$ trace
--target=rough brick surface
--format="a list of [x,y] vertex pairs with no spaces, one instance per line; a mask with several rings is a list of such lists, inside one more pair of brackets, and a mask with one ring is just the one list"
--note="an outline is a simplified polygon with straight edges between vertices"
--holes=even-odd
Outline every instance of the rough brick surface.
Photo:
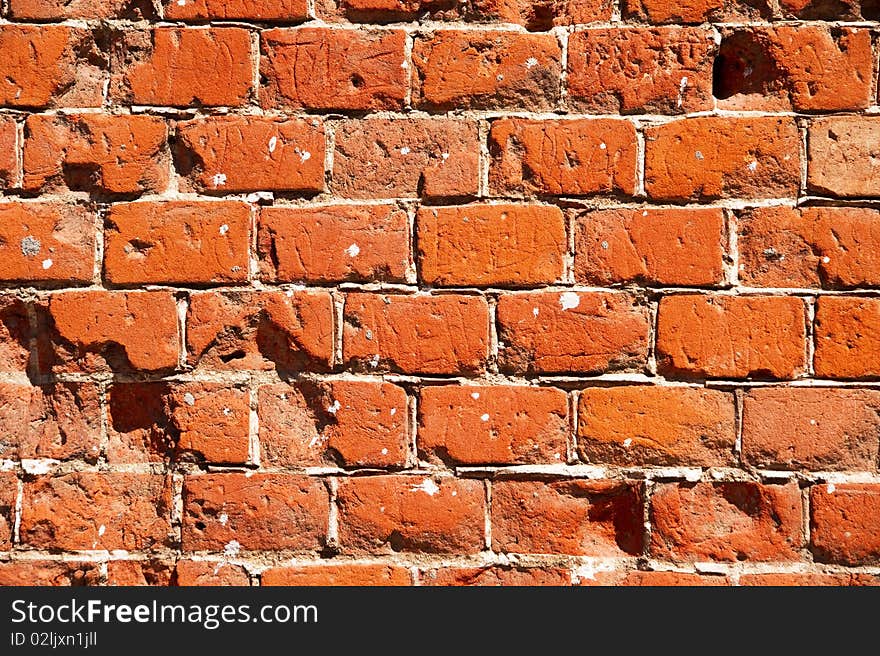
[[636,170],[636,136],[634,126],[627,121],[608,119],[593,119],[546,121],[511,119],[493,121],[489,137],[489,147],[492,160],[489,176],[490,190],[498,195],[541,194],[563,195],[630,194],[634,193]]
[[661,286],[712,286],[722,283],[725,237],[723,212],[718,209],[683,209],[627,209],[590,211],[579,214],[575,221],[575,278],[579,283],[604,286],[620,283],[638,283]]
[[879,0],[87,0],[0,0],[0,584],[184,586],[224,585],[567,586],[878,585],[880,438],[880,117],[877,112]]
[[420,279],[433,286],[530,286],[555,282],[563,276],[564,256],[567,250],[566,228],[562,213],[557,207],[540,205],[471,205],[421,209],[416,219]]
[[610,371],[638,371],[645,365],[647,358],[649,318],[645,309],[639,306],[634,298],[626,294],[583,292],[537,292],[533,293],[501,295],[497,305],[497,317],[499,329],[499,358],[505,371],[525,373],[539,372],[550,373],[574,372],[599,373]]
[[642,465],[728,466],[733,464],[736,438],[734,400],[730,393],[687,387],[660,387],[627,386],[623,387],[585,389],[579,395],[578,428],[578,444],[582,458],[586,461],[599,464]]
[[657,334],[657,356],[659,368],[668,375],[687,377],[728,378],[793,378],[805,369],[806,345],[805,307],[800,299],[787,297],[759,297],[701,296],[684,294],[663,298],[660,304]]

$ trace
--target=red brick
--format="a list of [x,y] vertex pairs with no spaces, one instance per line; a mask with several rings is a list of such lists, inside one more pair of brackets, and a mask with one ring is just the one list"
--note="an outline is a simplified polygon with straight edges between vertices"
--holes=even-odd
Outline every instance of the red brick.
[[409,264],[409,223],[406,211],[394,205],[332,205],[316,207],[301,207],[281,206],[262,208],[259,217],[258,251],[263,279],[279,282],[341,282],[345,281],[368,282],[375,281],[404,282]]
[[407,92],[409,74],[404,65],[407,36],[403,30],[345,30],[321,28],[271,29],[261,33],[261,76],[265,81],[261,90],[261,104],[265,107],[287,107],[317,110],[402,110]]
[[429,17],[434,20],[459,20],[465,7],[454,0],[316,0],[316,12],[319,18],[331,22],[349,21],[364,23],[389,23],[415,20]]
[[756,28],[736,31],[727,34],[722,41],[716,66],[715,90],[719,108],[739,110],[793,111],[834,111],[865,108],[872,103],[873,59],[870,30],[799,25],[795,27]]
[[436,373],[440,374],[477,373],[485,371],[489,345],[489,314],[486,299],[476,296],[452,295],[387,295],[371,293],[352,293],[347,295],[344,312],[343,341],[343,358],[351,367],[370,371],[398,371],[408,373]]
[[151,3],[135,2],[128,0],[9,0],[8,4],[10,13],[15,19],[40,20],[127,18],[136,20],[141,19],[156,19],[155,11]]
[[578,444],[580,456],[583,460],[596,464],[635,465],[734,466],[734,449],[736,438],[734,395],[714,390],[690,387],[623,386],[606,388],[586,388],[579,393]]
[[635,190],[636,162],[637,152],[635,127],[629,121],[614,119],[535,120],[519,119],[500,119],[492,122],[488,146],[492,158],[489,174],[490,193],[500,195],[544,194],[559,195],[633,194]]
[[676,28],[646,28],[600,29],[577,31],[570,36],[568,46],[568,71],[567,84],[569,105],[586,112],[627,114],[634,113],[675,114],[711,110],[714,106],[712,93],[713,59],[717,49],[711,31],[701,28]]
[[559,103],[561,67],[561,48],[555,35],[504,31],[438,30],[423,37],[417,37],[413,50],[414,77],[413,104],[422,109],[437,110],[518,108],[525,105],[531,110],[553,109]]
[[16,475],[12,472],[0,472],[0,549],[5,550],[11,550],[13,541],[14,524],[18,494],[18,481]]
[[575,226],[575,278],[580,283],[602,286],[624,283],[638,283],[652,285],[712,286],[720,284],[724,279],[723,264],[726,237],[723,210],[714,208],[693,208],[653,209],[619,209],[588,211],[577,216]]
[[19,183],[20,173],[19,142],[15,119],[3,116],[0,119],[0,190],[15,186]]
[[792,378],[804,371],[806,346],[805,307],[801,300],[794,297],[731,296],[685,294],[665,297],[660,301],[656,346],[658,365],[661,372],[673,376],[719,378]]
[[480,552],[484,542],[484,490],[482,481],[470,480],[406,476],[369,476],[340,479],[337,497],[339,512],[339,538],[343,552],[368,552],[373,554],[401,552],[448,553],[460,555]]
[[326,540],[329,506],[328,492],[322,480],[299,475],[222,473],[186,477],[183,495],[183,547],[185,551],[202,550],[221,551],[233,556],[240,550],[318,550]]
[[878,585],[875,577],[869,574],[851,573],[815,573],[811,572],[799,573],[781,573],[744,574],[739,577],[739,585],[746,586],[803,587],[830,586],[853,586]]
[[107,586],[159,586],[163,587],[171,585],[175,565],[167,559],[152,559],[148,560],[119,560],[107,562]]
[[742,427],[742,455],[751,465],[768,469],[855,470],[875,471],[878,458],[878,435],[880,428],[880,391],[836,388],[769,387],[751,390],[744,397]]
[[166,291],[143,291],[127,292],[90,290],[64,292],[53,295],[39,310],[45,316],[46,328],[40,330],[40,347],[44,354],[42,367],[52,366],[55,371],[83,371],[128,370],[157,371],[176,368],[178,362],[180,337],[177,321],[177,306],[173,295]]
[[13,372],[26,373],[30,356],[30,324],[27,307],[23,301],[11,295],[0,294],[0,372]]
[[741,262],[739,277],[742,282],[751,286],[841,289],[880,286],[880,227],[877,210],[853,207],[841,208],[817,207],[792,208],[786,207],[765,207],[744,211],[739,218],[738,248]]
[[286,119],[250,116],[213,116],[179,123],[175,153],[176,166],[183,177],[180,184],[184,190],[196,192],[235,193],[260,190],[301,192],[307,194],[318,193],[324,189],[324,164],[325,138],[323,125],[319,119]]
[[474,0],[472,4],[477,15],[491,21],[509,22],[525,26],[530,31],[543,31],[558,26],[610,21],[612,16],[612,3],[607,0]]
[[170,459],[190,460],[225,463],[246,463],[249,455],[249,396],[246,390],[215,383],[162,383],[115,384],[108,392],[108,435],[107,460],[111,463],[159,462]]
[[253,64],[249,31],[238,28],[161,28],[146,30],[124,30],[114,52],[114,73],[111,86],[111,97],[117,102],[142,105],[177,106],[239,106],[247,103],[251,95],[253,83]]
[[193,367],[222,370],[241,370],[245,369],[295,371],[312,370],[323,371],[330,367],[333,356],[333,302],[329,293],[321,291],[303,291],[289,292],[264,291],[256,292],[192,293],[187,316],[187,336],[188,360]]
[[81,562],[38,560],[21,560],[17,561],[0,562],[0,586],[74,586],[99,585],[101,577],[98,564]]
[[203,20],[212,19],[299,22],[308,20],[308,0],[182,0],[163,0],[165,18],[169,20]]
[[95,265],[95,215],[82,206],[70,204],[42,202],[33,203],[15,202],[0,203],[0,280],[36,282],[44,281],[87,282],[92,281]]
[[315,383],[303,381],[292,385],[284,384],[264,386],[259,389],[259,405],[261,461],[270,466],[283,467],[334,466],[352,467],[363,466],[385,467],[405,466],[410,442],[408,426],[407,395],[403,389],[390,383],[342,379]]
[[105,219],[104,246],[104,274],[110,283],[120,285],[140,283],[241,283],[248,280],[248,251],[250,240],[250,206],[240,202],[210,202],[170,201],[129,203],[112,205]]
[[106,56],[97,47],[89,30],[57,25],[7,25],[0,26],[0,50],[5,54],[0,63],[0,106],[28,108],[47,107],[100,107],[103,101],[102,88]]
[[438,586],[490,586],[494,587],[511,586],[571,586],[571,578],[568,571],[560,568],[538,567],[517,567],[483,566],[481,567],[450,567],[425,571],[421,573],[421,585]]
[[864,116],[845,116],[841,117],[815,118],[810,124],[807,137],[808,153],[807,187],[814,194],[846,197],[877,196],[880,176],[873,163],[880,154],[880,147],[876,146],[880,138],[880,117]]
[[796,124],[792,118],[766,117],[695,117],[646,128],[645,187],[649,198],[661,200],[709,200],[723,198],[759,198],[792,197],[797,195],[800,177],[799,144],[800,140]]
[[810,490],[811,517],[810,522],[811,548],[817,561],[837,563],[847,565],[871,565],[880,562],[880,487],[867,484],[848,484],[830,485],[814,485]]
[[726,576],[707,576],[703,575],[670,571],[644,571],[634,570],[629,573],[616,585],[632,587],[698,587],[727,586],[731,584]]
[[426,118],[395,120],[379,118],[344,121],[336,129],[333,174],[333,191],[340,196],[354,198],[379,198],[412,197],[438,198],[475,196],[478,190],[479,172],[479,143],[477,125],[472,121],[441,118]]
[[780,0],[779,9],[782,15],[787,18],[799,18],[819,20],[825,19],[832,20],[858,20],[864,18],[868,20],[876,20],[878,8],[871,3],[858,0],[842,0],[836,3],[829,3],[822,0]]
[[492,485],[492,547],[495,552],[565,554],[610,557],[619,557],[642,554],[643,530],[643,492],[641,483],[624,481],[561,480],[553,482],[533,481],[501,481]]
[[773,14],[773,8],[768,0],[686,0],[682,2],[675,2],[671,0],[625,0],[622,9],[623,17],[654,23],[692,23],[715,22],[738,22],[746,20],[769,20]]
[[815,340],[814,368],[816,376],[824,378],[874,378],[880,375],[880,361],[877,356],[880,351],[880,299],[851,297],[820,297],[817,303],[814,326]]
[[24,544],[37,549],[101,550],[145,550],[169,545],[173,537],[170,517],[172,502],[170,477],[149,474],[99,472],[81,472],[52,476],[42,476],[25,483],[22,505],[21,539]]
[[447,385],[435,387],[424,387],[421,392],[419,406],[418,447],[423,456],[440,463],[471,465],[482,464],[523,464],[565,462],[567,456],[568,406],[566,394],[562,390],[521,386],[470,386]]
[[91,383],[57,382],[50,384],[35,386],[12,383],[0,383],[0,458],[10,459],[35,458],[50,458],[60,460],[79,459],[94,463],[98,459],[101,422],[98,387]]
[[266,586],[412,586],[412,576],[409,570],[403,567],[387,564],[328,563],[290,567],[275,567],[264,571],[261,577],[261,585]]
[[502,204],[498,205],[470,205],[450,207],[422,207],[416,217],[420,276],[424,283],[434,286],[523,286],[554,282],[562,278],[567,245],[566,226],[562,212],[555,206]]
[[652,528],[651,553],[653,557],[677,561],[776,561],[797,560],[804,541],[800,490],[795,482],[782,485],[765,485],[748,482],[724,483],[675,483],[658,486],[652,495],[650,516]]
[[147,115],[58,114],[54,115],[30,115],[25,124],[25,137],[23,151],[23,188],[31,192],[60,190],[85,191],[101,194],[135,194],[164,191],[168,183],[169,175],[166,149],[167,127],[161,119]]
[[646,309],[637,305],[635,298],[627,294],[567,291],[501,295],[497,305],[500,363],[504,371],[522,373],[558,373],[576,372],[591,373],[640,370],[646,365],[650,322]]
[[241,566],[223,562],[182,560],[177,563],[175,571],[175,583],[179,586],[250,586],[250,579],[246,570]]

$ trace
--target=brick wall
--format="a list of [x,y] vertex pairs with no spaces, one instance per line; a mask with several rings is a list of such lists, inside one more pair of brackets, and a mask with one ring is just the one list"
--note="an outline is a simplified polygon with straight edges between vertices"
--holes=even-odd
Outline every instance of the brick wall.
[[0,584],[561,584],[659,585],[871,584],[880,576],[880,298],[880,215],[870,199],[880,194],[880,118],[876,111],[876,6],[849,1],[603,0],[4,0],[0,45]]

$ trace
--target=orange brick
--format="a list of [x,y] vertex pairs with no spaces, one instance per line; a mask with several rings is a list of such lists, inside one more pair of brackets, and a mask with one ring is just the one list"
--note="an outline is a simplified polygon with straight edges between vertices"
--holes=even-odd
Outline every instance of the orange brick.
[[873,565],[880,561],[880,487],[868,484],[813,485],[810,489],[810,524],[811,548],[816,559],[820,562],[829,562],[847,565]]
[[308,20],[308,0],[184,0],[162,0],[165,18],[171,20],[200,20],[213,19],[300,22]]
[[808,154],[807,187],[813,194],[845,197],[878,196],[877,186],[880,176],[872,163],[879,152],[875,145],[880,137],[880,117],[866,116],[844,116],[813,119],[808,130]]
[[814,366],[816,376],[826,378],[870,379],[880,376],[880,367],[877,356],[880,345],[880,299],[852,297],[820,297],[817,303],[815,318],[815,343]]
[[264,586],[412,586],[412,576],[407,568],[384,564],[330,563],[323,564],[306,565],[295,567],[274,567],[263,572],[260,583]]

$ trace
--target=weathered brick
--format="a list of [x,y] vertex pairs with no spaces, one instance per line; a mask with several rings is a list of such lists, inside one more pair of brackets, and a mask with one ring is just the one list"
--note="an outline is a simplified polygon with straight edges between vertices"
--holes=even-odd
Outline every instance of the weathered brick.
[[676,561],[779,561],[798,560],[804,541],[800,490],[795,482],[782,485],[765,485],[750,482],[702,483],[667,483],[656,488],[652,496],[650,517],[652,527],[651,556]]
[[560,373],[573,372],[596,373],[610,371],[636,371],[646,366],[650,320],[646,309],[637,305],[635,298],[627,294],[570,291],[566,292],[538,292],[523,294],[505,294],[498,299],[497,312],[500,364],[505,371],[523,373]]
[[179,586],[236,586],[241,587],[250,585],[250,579],[246,570],[241,566],[223,562],[217,562],[182,560],[176,564],[174,582]]
[[99,107],[103,100],[101,87],[104,76],[105,56],[98,48],[89,30],[57,25],[7,25],[0,26],[0,49],[5,55],[0,61],[0,105],[21,108],[56,107]]
[[612,19],[612,3],[607,0],[475,0],[471,3],[477,15],[490,21],[500,21],[513,23],[525,26],[528,31],[539,31],[548,30],[555,26],[562,26],[595,22],[606,22]]
[[479,170],[479,143],[477,125],[474,121],[439,118],[426,118],[395,120],[379,118],[344,121],[336,129],[332,188],[337,195],[353,198],[372,198],[415,197],[436,198],[476,196],[478,190]]
[[869,574],[853,573],[824,573],[820,572],[800,573],[778,572],[780,573],[742,574],[739,578],[739,585],[744,586],[802,587],[831,586],[856,586],[877,585],[878,581],[875,576]]
[[449,567],[438,569],[433,569],[421,572],[420,579],[422,585],[437,586],[563,586],[571,585],[571,578],[568,571],[561,568],[545,567],[517,567],[483,566],[481,567]]
[[628,121],[617,119],[570,119],[550,120],[500,119],[492,122],[488,144],[491,157],[489,184],[491,193],[499,195],[545,194],[556,195],[633,194],[635,190],[637,147],[635,127]]
[[0,562],[0,585],[5,586],[76,586],[99,585],[101,578],[100,567],[98,563],[92,563],[52,560],[27,560]]
[[699,295],[685,294],[665,297],[660,300],[656,349],[659,370],[668,376],[723,378],[794,378],[805,369],[806,345],[805,306],[800,299],[792,297]]
[[747,20],[769,20],[773,15],[773,7],[768,0],[687,0],[676,2],[669,0],[624,0],[622,12],[626,18],[640,20],[652,23],[674,23],[735,22]]
[[170,201],[166,202],[140,202],[113,205],[105,218],[104,247],[104,273],[109,282],[120,285],[140,283],[243,283],[248,278],[248,249],[250,241],[250,207],[242,202],[212,202]]
[[30,357],[30,337],[31,327],[28,315],[28,309],[24,302],[14,296],[6,294],[0,294],[0,372],[11,372],[26,373]]
[[504,553],[541,553],[617,557],[642,554],[643,527],[643,491],[641,483],[625,481],[564,480],[555,482],[533,481],[499,481],[492,485],[492,549]]
[[0,116],[0,190],[13,187],[19,184],[21,164],[19,154],[19,141],[16,122],[12,117]]
[[414,74],[413,104],[419,108],[434,110],[517,108],[525,104],[532,110],[552,109],[558,103],[560,94],[561,48],[554,34],[530,34],[508,31],[439,30],[416,39],[412,55]]
[[578,428],[578,448],[582,459],[595,464],[636,465],[730,466],[735,465],[734,450],[736,439],[735,412],[733,395],[725,392],[691,387],[640,386],[588,388],[579,393]]
[[726,117],[696,117],[645,128],[645,189],[650,198],[660,200],[710,200],[722,198],[760,198],[793,197],[797,195],[800,180],[799,135],[794,119],[775,117]]
[[80,371],[87,372],[113,370],[159,371],[175,368],[178,363],[180,338],[177,317],[177,306],[173,295],[166,291],[134,291],[130,292],[90,290],[62,292],[53,295],[38,307],[42,322],[39,333],[39,345],[41,352],[41,368],[56,371]]
[[865,108],[872,102],[873,62],[871,35],[869,30],[800,25],[796,27],[752,28],[730,32],[723,38],[716,63],[715,90],[719,107],[724,109],[780,111],[836,111]]
[[308,4],[306,0],[162,0],[165,18],[171,20],[207,20],[212,19],[299,22],[308,20]]
[[95,237],[96,221],[94,213],[79,205],[44,202],[0,202],[0,280],[29,282],[89,282],[93,279],[95,264]]
[[580,283],[602,286],[624,283],[637,283],[651,285],[711,286],[720,284],[724,278],[723,263],[726,238],[723,210],[712,208],[647,209],[617,209],[588,211],[577,215],[575,222],[575,279]]
[[880,361],[877,356],[880,345],[880,299],[851,297],[820,297],[817,303],[814,326],[815,341],[814,367],[816,376],[826,378],[868,379],[880,376]]
[[18,481],[16,476],[13,472],[5,471],[0,473],[0,549],[9,551],[12,547],[17,498],[18,498]]
[[239,28],[159,28],[147,30],[124,30],[115,46],[111,95],[117,102],[144,105],[175,106],[239,106],[248,102],[253,89],[253,64],[249,32]]
[[829,388],[770,387],[751,390],[744,397],[742,424],[742,450],[744,459],[751,465],[768,469],[857,470],[876,471],[878,456],[878,436],[880,426],[880,392],[872,390]]
[[169,545],[173,538],[170,516],[172,503],[170,476],[148,474],[99,472],[78,472],[53,476],[41,476],[25,483],[22,503],[21,538],[23,543],[33,548],[53,550],[59,549],[80,550],[103,549],[146,550]]
[[32,192],[61,190],[84,191],[100,194],[135,194],[164,191],[168,183],[169,175],[166,147],[167,129],[165,122],[155,117],[143,115],[111,115],[90,113],[80,114],[31,115],[26,119],[23,152],[23,189]]
[[484,541],[484,490],[482,481],[470,480],[406,476],[369,476],[340,479],[337,497],[339,512],[339,540],[343,552],[368,552],[374,554],[398,552],[442,553],[464,554],[480,552]]
[[101,412],[97,385],[90,383],[57,382],[36,386],[12,383],[0,383],[0,458],[8,459],[37,458],[50,458],[60,460],[79,459],[94,463],[98,459],[100,448]]
[[821,562],[829,562],[847,565],[873,565],[880,561],[880,487],[867,484],[814,485],[810,490],[810,526],[811,548],[816,559]]
[[375,281],[404,282],[409,265],[409,228],[407,212],[395,205],[331,205],[316,207],[279,206],[263,208],[259,216],[258,252],[263,279],[278,282],[368,282]]
[[242,370],[246,369],[295,371],[310,370],[324,371],[330,367],[333,356],[333,301],[329,293],[320,291],[277,292],[273,291],[243,292],[200,292],[191,294],[187,317],[187,339],[188,359],[193,367],[222,370]]
[[637,113],[675,114],[711,110],[714,106],[712,93],[713,59],[717,49],[712,32],[703,28],[617,28],[576,31],[570,36],[568,44],[568,71],[567,84],[569,105],[586,112],[627,114]]
[[152,3],[127,0],[9,0],[8,5],[10,13],[15,19],[37,20],[88,19],[125,18],[136,20],[156,18],[156,13]]
[[146,560],[116,560],[107,562],[107,586],[159,586],[163,587],[171,585],[174,572],[174,563],[168,559],[157,558]]
[[799,18],[817,20],[825,19],[830,20],[858,20],[863,18],[867,20],[876,20],[880,9],[875,4],[861,0],[843,0],[833,3],[829,3],[824,0],[780,0],[779,9],[785,18]]
[[568,407],[566,394],[558,389],[517,386],[466,386],[449,385],[422,388],[419,405],[418,449],[423,456],[435,461],[466,465],[487,464],[523,464],[565,462],[567,453]]
[[246,390],[215,383],[157,383],[114,384],[108,391],[108,433],[107,460],[113,464],[159,461],[173,459],[228,463],[246,463],[249,455],[249,396]]
[[407,395],[403,389],[390,383],[353,380],[336,380],[327,382],[268,385],[259,389],[260,448],[262,462],[275,467],[339,466],[346,467],[368,466],[381,467],[405,466],[410,442],[408,426]]
[[424,283],[435,286],[528,286],[543,283],[553,283],[562,277],[567,246],[566,227],[562,212],[554,206],[546,205],[493,204],[446,207],[421,207],[416,218],[420,278]]
[[345,30],[321,28],[271,29],[261,33],[261,56],[260,71],[264,82],[261,91],[261,104],[265,107],[287,107],[326,110],[402,110],[407,93],[409,75],[404,65],[407,34],[402,30]]
[[810,124],[807,137],[808,151],[807,188],[815,194],[846,197],[877,196],[880,176],[874,163],[880,155],[880,118],[869,116],[843,116],[814,119]]
[[740,258],[739,278],[745,284],[752,286],[841,289],[880,286],[880,224],[877,210],[853,207],[841,208],[817,207],[792,208],[788,207],[763,207],[745,211],[739,215],[738,246]]
[[478,373],[485,370],[489,345],[489,317],[487,301],[482,297],[458,295],[390,295],[370,293],[352,293],[347,295],[344,310],[343,343],[343,358],[351,366],[369,371],[399,371],[407,373]]
[[409,570],[403,567],[387,564],[367,564],[342,562],[336,563],[326,563],[297,566],[270,568],[261,574],[261,584],[265,586],[412,586],[412,576]]
[[185,551],[203,550],[222,551],[228,555],[234,555],[240,550],[275,550],[280,549],[319,550],[326,539],[330,498],[323,480],[300,475],[223,473],[186,477],[183,491],[183,547]]

